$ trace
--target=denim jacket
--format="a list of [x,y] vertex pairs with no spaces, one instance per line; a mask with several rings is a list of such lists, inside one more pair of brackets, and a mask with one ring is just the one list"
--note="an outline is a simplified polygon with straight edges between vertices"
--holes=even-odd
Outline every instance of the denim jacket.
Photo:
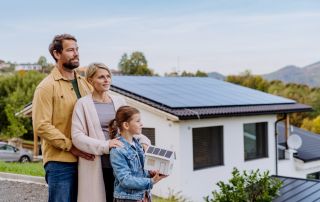
[[114,188],[114,198],[122,199],[139,200],[143,200],[146,191],[150,200],[150,190],[152,189],[153,185],[152,181],[147,171],[144,170],[144,152],[141,146],[134,137],[133,140],[135,147],[129,143],[122,137],[120,136],[119,140],[124,143],[123,147],[112,148],[110,152],[110,158],[112,167],[113,167],[115,179]]

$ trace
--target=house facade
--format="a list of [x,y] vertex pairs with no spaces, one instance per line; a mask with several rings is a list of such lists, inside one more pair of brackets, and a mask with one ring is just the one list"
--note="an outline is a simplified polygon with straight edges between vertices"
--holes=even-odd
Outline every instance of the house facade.
[[[213,190],[219,188],[215,185],[219,181],[227,181],[231,176],[232,169],[236,167],[240,170],[253,170],[258,169],[262,171],[269,170],[271,175],[276,175],[275,124],[277,120],[277,114],[285,114],[297,111],[305,111],[310,110],[309,106],[301,105],[291,100],[284,99],[274,100],[275,96],[255,91],[225,82],[212,79],[203,83],[203,78],[192,79],[186,82],[194,88],[179,86],[180,81],[185,85],[184,78],[114,77],[112,89],[113,93],[124,97],[129,105],[136,107],[140,110],[144,128],[151,133],[147,134],[156,146],[176,151],[176,161],[171,175],[154,186],[152,193],[164,197],[171,193],[179,193],[184,197],[192,201],[203,201],[203,197],[210,195]],[[189,99],[178,91],[190,92],[190,106],[199,101],[192,100],[192,96],[204,97],[209,94],[200,90],[204,87],[214,97],[214,92],[210,91],[210,87],[216,88],[216,92],[222,96],[229,96],[226,102],[216,102],[213,107],[200,103],[198,107],[179,106]],[[243,103],[242,99],[251,95],[257,99],[257,104],[251,99],[249,104]],[[239,102],[232,100],[233,104],[228,104],[228,100],[234,97]],[[260,97],[270,103],[259,103]],[[178,85],[178,89],[169,89],[171,85]],[[152,92],[144,92],[151,88]],[[159,84],[166,86],[159,88]],[[160,98],[161,94],[166,98]],[[199,87],[199,91],[194,90]]]

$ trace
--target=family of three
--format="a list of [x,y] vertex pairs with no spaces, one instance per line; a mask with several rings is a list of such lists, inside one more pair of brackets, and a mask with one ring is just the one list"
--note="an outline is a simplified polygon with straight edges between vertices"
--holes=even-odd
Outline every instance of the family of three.
[[101,63],[90,64],[87,69],[86,78],[81,77],[75,70],[79,65],[79,57],[77,41],[74,36],[68,34],[56,35],[49,47],[50,53],[56,62],[56,66],[48,76],[37,86],[33,100],[32,118],[35,136],[41,137],[43,160],[49,192],[48,201],[81,201],[85,202],[114,201],[120,202],[151,201],[150,191],[153,185],[165,177],[157,171],[144,171],[144,151],[150,144],[150,140],[145,136],[141,134],[142,124],[139,111],[133,107],[127,106],[125,100],[121,97],[112,95],[108,93],[112,80],[112,76],[108,67]]

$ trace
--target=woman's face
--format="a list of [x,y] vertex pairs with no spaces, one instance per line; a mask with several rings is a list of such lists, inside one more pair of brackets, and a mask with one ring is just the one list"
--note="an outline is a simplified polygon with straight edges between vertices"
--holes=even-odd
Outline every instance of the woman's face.
[[89,83],[93,86],[94,90],[98,92],[104,92],[109,90],[111,83],[111,76],[107,70],[100,68],[98,68],[96,72],[92,77],[88,79]]

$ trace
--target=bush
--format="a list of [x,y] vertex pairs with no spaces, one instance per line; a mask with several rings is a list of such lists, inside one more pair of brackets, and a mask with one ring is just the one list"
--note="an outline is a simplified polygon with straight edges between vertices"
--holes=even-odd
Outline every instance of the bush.
[[221,181],[217,183],[218,187],[220,188],[220,192],[214,191],[212,192],[213,198],[209,198],[209,196],[205,197],[205,202],[229,202],[233,201],[242,202],[267,202],[272,201],[272,199],[278,195],[279,190],[282,186],[282,182],[279,179],[269,176],[269,171],[264,172],[261,174],[258,169],[255,171],[251,171],[249,174],[245,171],[241,174],[235,167],[232,172],[232,177],[229,181],[229,183],[225,183]]

